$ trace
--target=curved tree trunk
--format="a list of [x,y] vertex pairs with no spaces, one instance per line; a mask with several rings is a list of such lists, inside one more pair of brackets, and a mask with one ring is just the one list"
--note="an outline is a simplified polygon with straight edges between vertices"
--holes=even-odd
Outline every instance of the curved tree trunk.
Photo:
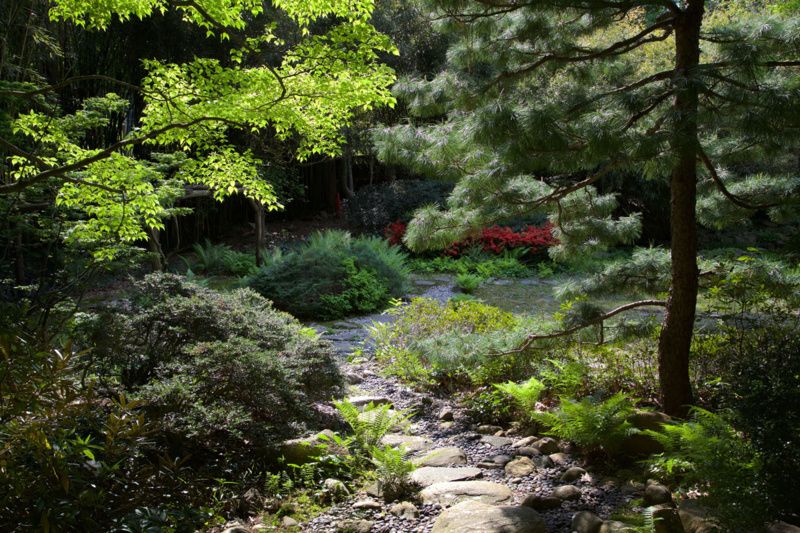
[[704,7],[704,0],[689,0],[675,27],[676,57],[675,95],[673,107],[676,122],[671,145],[675,158],[671,179],[671,255],[672,283],[667,303],[666,313],[659,341],[659,375],[663,407],[669,415],[684,417],[693,400],[689,374],[689,355],[694,326],[698,287],[696,201],[698,138],[698,90],[693,77],[700,56],[699,39]]

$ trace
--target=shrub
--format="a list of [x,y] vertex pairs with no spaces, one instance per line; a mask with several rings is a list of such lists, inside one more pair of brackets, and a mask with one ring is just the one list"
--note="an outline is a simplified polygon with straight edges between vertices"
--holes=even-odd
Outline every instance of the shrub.
[[465,400],[465,405],[469,414],[472,419],[481,424],[500,425],[504,425],[513,419],[514,411],[512,400],[508,395],[493,387],[484,387],[478,389]]
[[353,238],[345,232],[330,231],[314,234],[308,242],[287,253],[275,253],[263,268],[249,280],[249,286],[273,301],[276,307],[288,311],[298,317],[332,319],[358,313],[369,313],[377,310],[392,297],[402,296],[406,288],[408,275],[404,253],[379,238]]
[[549,428],[548,434],[573,442],[581,448],[589,460],[596,460],[603,457],[613,457],[624,439],[637,431],[627,419],[635,412],[633,401],[623,393],[618,393],[605,400],[599,400],[587,397],[579,401],[562,398],[559,408],[552,412],[538,412],[533,414],[533,418],[542,425]]
[[207,275],[221,275],[244,276],[252,273],[256,270],[255,259],[253,255],[235,251],[223,244],[212,244],[207,238],[203,244],[197,243],[192,246],[197,260],[192,264],[185,260],[190,269]]
[[443,256],[426,259],[422,258],[413,259],[410,263],[412,270],[425,273],[450,273],[458,275],[465,274],[473,274],[484,279],[493,278],[521,278],[530,276],[533,272],[521,261],[520,254],[512,251],[507,251],[497,256],[489,256],[479,251],[470,253],[457,257]]
[[478,246],[486,253],[499,254],[514,249],[521,249],[525,255],[532,256],[547,250],[547,248],[554,245],[558,242],[553,236],[551,223],[548,223],[541,227],[531,226],[526,226],[517,231],[510,227],[493,226],[482,230],[478,237],[455,243],[448,247],[445,253],[451,256],[458,256],[473,247]]
[[762,529],[770,511],[766,501],[767,487],[760,478],[761,458],[749,443],[721,416],[695,407],[692,421],[679,424],[664,425],[661,432],[650,431],[646,432],[661,443],[667,451],[654,457],[649,461],[651,470],[657,475],[678,481],[684,489],[699,489],[705,494],[704,503],[712,508],[714,515],[724,522],[727,531],[754,531]]
[[511,397],[516,405],[518,411],[525,422],[530,422],[533,418],[533,413],[536,412],[536,405],[547,386],[533,376],[524,382],[518,383],[511,381],[504,383],[494,385],[494,387]]
[[483,281],[482,277],[472,274],[466,273],[464,274],[459,274],[456,279],[456,284],[461,291],[466,294],[472,294],[480,285]]
[[345,210],[348,223],[353,227],[378,234],[391,223],[397,221],[404,222],[409,220],[414,210],[427,204],[438,204],[443,205],[452,188],[452,184],[444,182],[413,180],[399,180],[389,183],[370,186],[359,189],[352,198],[348,199],[345,204]]
[[267,300],[248,289],[220,293],[193,285],[174,275],[156,273],[135,284],[132,308],[125,312],[113,311],[102,316],[89,331],[94,344],[94,368],[105,380],[116,381],[127,393],[149,400],[148,411],[166,433],[180,436],[182,445],[196,453],[202,451],[217,452],[241,445],[263,447],[298,431],[294,425],[312,421],[312,402],[330,398],[341,384],[339,372],[329,346],[287,314],[275,310]]

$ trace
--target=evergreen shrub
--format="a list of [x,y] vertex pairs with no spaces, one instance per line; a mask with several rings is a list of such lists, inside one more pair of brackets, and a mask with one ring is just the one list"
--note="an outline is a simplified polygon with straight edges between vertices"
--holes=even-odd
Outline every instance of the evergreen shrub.
[[388,183],[368,186],[357,190],[352,198],[348,199],[345,204],[345,210],[348,223],[354,228],[377,234],[381,234],[388,225],[396,221],[407,222],[411,217],[413,211],[422,206],[432,204],[444,205],[446,199],[452,189],[452,184],[438,181],[408,180],[397,180]]
[[393,297],[401,297],[406,293],[408,274],[405,255],[398,248],[389,246],[385,241],[377,237],[365,237],[353,238],[347,232],[330,231],[313,234],[308,241],[285,253],[277,252],[267,259],[267,264],[247,281],[249,286],[272,301],[275,306],[302,318],[332,319],[377,311]]

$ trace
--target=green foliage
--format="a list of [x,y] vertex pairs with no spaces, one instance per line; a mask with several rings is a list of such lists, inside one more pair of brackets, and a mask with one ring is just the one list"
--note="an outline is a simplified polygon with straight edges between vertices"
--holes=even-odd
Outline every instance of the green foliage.
[[[195,243],[192,248],[197,258],[192,269],[207,275],[228,275],[240,277],[254,273],[256,268],[254,255],[234,251],[224,244],[212,244],[207,238],[204,243]],[[184,260],[189,266],[189,261]]]
[[506,250],[499,256],[486,254],[482,252],[472,251],[456,258],[449,256],[440,256],[428,259],[422,258],[412,259],[410,263],[412,270],[425,273],[450,273],[458,275],[470,274],[484,279],[493,278],[522,278],[531,276],[532,272],[520,259],[518,251]]
[[588,397],[579,401],[562,398],[558,409],[552,412],[537,412],[533,414],[534,420],[549,429],[548,434],[571,441],[580,447],[589,458],[595,460],[601,457],[614,457],[623,439],[637,431],[627,419],[635,412],[633,401],[625,393],[618,393],[605,400]]
[[406,411],[394,411],[389,404],[381,404],[377,405],[371,404],[360,410],[347,400],[333,402],[340,414],[351,428],[356,448],[363,453],[369,453],[374,448],[380,445],[382,438],[394,428],[405,425],[408,421],[410,416]]
[[467,294],[471,294],[480,286],[483,281],[482,277],[472,274],[466,273],[464,274],[459,274],[456,278],[456,285],[463,293]]
[[475,391],[472,395],[468,396],[464,403],[471,418],[480,424],[504,425],[512,420],[514,416],[514,406],[510,397],[493,386],[491,387],[483,387]]
[[573,360],[561,361],[554,359],[547,359],[548,365],[542,367],[539,372],[539,376],[542,381],[550,393],[561,396],[571,397],[575,397],[585,389],[588,372],[587,366],[582,362]]
[[512,398],[520,414],[525,421],[530,421],[534,419],[533,413],[537,411],[537,404],[542,394],[547,387],[545,384],[534,377],[530,377],[526,382],[518,383],[511,381],[500,384],[495,384],[494,387]]
[[414,470],[415,466],[412,462],[405,459],[405,451],[391,446],[379,446],[371,448],[371,461],[374,466],[382,497],[387,501],[403,500],[413,494],[416,488],[409,478],[409,474]]
[[406,180],[396,180],[386,184],[374,185],[361,188],[344,204],[348,223],[353,227],[376,233],[380,233],[390,224],[396,221],[407,221],[411,216],[413,211],[419,207],[430,204],[443,204],[446,197],[453,185],[446,182],[434,181]]
[[407,281],[407,270],[403,253],[380,239],[371,237],[352,238],[348,233],[337,231],[315,233],[307,242],[286,253],[275,253],[261,270],[249,279],[249,286],[273,301],[276,306],[301,317],[337,318],[351,314],[374,312],[388,302],[389,298],[402,296],[405,292]]
[[667,451],[650,459],[650,467],[656,474],[678,480],[684,489],[698,488],[705,493],[704,502],[713,509],[714,516],[722,520],[729,531],[753,531],[762,527],[769,515],[769,509],[765,501],[765,489],[759,476],[761,458],[746,439],[740,434],[721,416],[699,408],[694,408],[692,420],[684,423],[664,425],[661,432],[647,431],[649,435],[661,443]]

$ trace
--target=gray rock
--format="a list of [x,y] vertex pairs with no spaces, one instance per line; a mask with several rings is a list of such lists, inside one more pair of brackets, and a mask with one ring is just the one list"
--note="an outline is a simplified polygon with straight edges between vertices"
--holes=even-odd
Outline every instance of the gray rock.
[[557,487],[553,490],[552,496],[553,496],[562,500],[578,500],[581,496],[581,492],[579,488],[572,485],[565,485]]
[[431,533],[546,533],[545,523],[536,511],[527,507],[495,506],[473,501],[466,501],[444,511],[437,519]]
[[489,435],[484,435],[480,437],[480,442],[489,444],[493,447],[503,447],[509,445],[513,442],[511,438]]
[[620,521],[604,521],[599,529],[598,533],[629,533],[631,528],[630,525]]
[[511,456],[503,454],[500,454],[493,457],[492,461],[503,466],[504,466],[513,460]]
[[474,467],[421,467],[413,471],[410,477],[412,481],[423,487],[428,487],[432,485],[448,482],[471,480],[481,476],[482,474],[481,469]]
[[394,504],[390,509],[390,513],[401,518],[408,519],[416,519],[419,515],[419,511],[415,505],[410,502],[405,501]]
[[310,461],[324,450],[325,446],[328,446],[327,453],[334,453],[341,456],[350,454],[345,448],[332,447],[328,444],[331,442],[321,438],[322,434],[328,437],[334,436],[332,430],[325,430],[312,436],[284,441],[279,447],[278,453],[285,458],[286,462],[292,464],[302,464]]
[[464,501],[474,500],[489,504],[500,504],[510,502],[513,495],[510,489],[503,485],[487,481],[457,481],[434,484],[422,490],[420,496],[424,503],[438,504],[444,507],[452,506]]
[[438,415],[439,420],[444,421],[453,421],[454,415],[452,408],[448,407],[443,407],[440,411]]
[[298,521],[288,516],[284,516],[281,521],[281,526],[284,528],[288,528],[299,527],[299,524],[300,525]]
[[408,453],[416,453],[430,449],[433,445],[433,441],[430,439],[425,437],[400,434],[393,434],[386,434],[381,441],[384,445],[393,446],[402,446]]
[[500,426],[490,425],[481,425],[477,427],[476,431],[481,434],[488,435],[493,435],[499,431],[502,431],[502,428]]
[[578,467],[570,467],[562,474],[560,479],[565,482],[570,483],[581,479],[583,475],[587,473],[585,469]]
[[670,504],[664,504],[653,507],[653,517],[655,525],[654,529],[656,533],[685,533],[678,511]]
[[544,496],[536,494],[530,494],[523,500],[522,505],[525,506],[530,507],[536,510],[543,511],[554,509],[560,507],[564,501],[553,496]]
[[531,457],[532,460],[537,467],[542,468],[553,468],[555,465],[551,458],[548,456],[540,455],[542,456],[535,456]]
[[370,395],[363,395],[361,396],[355,396],[347,398],[347,402],[348,401],[358,408],[361,409],[367,406],[371,403],[375,405],[388,405],[393,406],[392,400],[384,396]]
[[500,464],[493,461],[483,461],[476,464],[477,468],[490,469],[498,469],[498,470],[503,468],[503,465]]
[[554,464],[561,465],[566,465],[570,460],[570,456],[564,453],[558,452],[556,453],[549,454],[549,457]]
[[530,458],[522,456],[515,459],[505,465],[505,471],[506,475],[514,477],[522,477],[530,475],[536,470],[536,466]]
[[375,523],[369,520],[355,519],[340,520],[336,525],[336,529],[337,533],[369,533]]
[[519,455],[531,457],[538,456],[542,455],[541,451],[534,447],[530,446],[523,446],[516,449],[516,454]]
[[679,514],[685,533],[715,533],[723,531],[717,522],[709,514],[707,510],[690,500],[684,500],[679,503],[678,510]]
[[240,525],[236,525],[223,530],[223,533],[251,533],[250,529],[246,527]]
[[465,452],[457,447],[446,447],[432,450],[422,457],[413,461],[419,466],[445,466],[462,465],[467,463]]
[[539,438],[535,436],[529,436],[518,440],[514,442],[511,446],[514,448],[528,447],[532,445]]
[[350,371],[344,373],[344,377],[347,383],[355,385],[362,383],[364,380],[363,376],[358,373]]
[[672,495],[669,489],[663,485],[656,483],[651,483],[646,486],[644,494],[644,500],[647,505],[658,505],[672,502]]
[[323,492],[325,496],[325,499],[336,500],[349,496],[350,492],[342,481],[330,478],[323,481]]
[[549,437],[545,437],[538,440],[533,443],[533,447],[537,448],[544,454],[554,454],[560,452],[560,448],[557,441],[554,439]]
[[641,410],[636,412],[627,419],[636,429],[645,430],[660,431],[663,424],[669,423],[673,420],[669,415],[656,411],[645,411]]
[[795,526],[791,524],[781,521],[777,521],[770,524],[767,529],[768,533],[800,533],[800,527]]
[[367,499],[363,499],[365,500],[360,500],[355,502],[352,506],[352,508],[357,509],[369,509],[374,510],[381,509],[382,507],[381,503],[377,502],[378,501]]
[[571,523],[572,531],[576,533],[598,533],[603,524],[603,520],[593,513],[588,511],[579,511],[573,515]]

